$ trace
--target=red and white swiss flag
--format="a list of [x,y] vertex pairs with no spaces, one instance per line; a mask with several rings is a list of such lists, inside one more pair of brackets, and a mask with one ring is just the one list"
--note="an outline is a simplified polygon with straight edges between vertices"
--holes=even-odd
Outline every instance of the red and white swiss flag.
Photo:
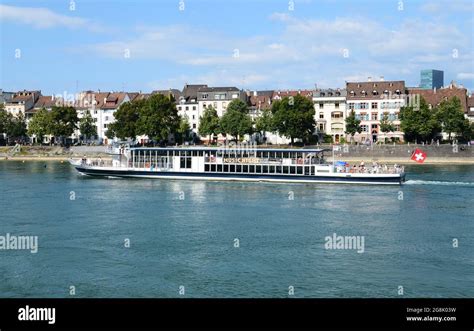
[[416,149],[412,155],[410,159],[418,163],[422,163],[426,160],[427,154],[421,150],[420,149]]

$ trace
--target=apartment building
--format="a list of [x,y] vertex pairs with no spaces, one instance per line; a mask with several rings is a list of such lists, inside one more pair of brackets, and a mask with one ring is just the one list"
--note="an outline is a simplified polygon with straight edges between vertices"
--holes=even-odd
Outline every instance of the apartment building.
[[341,142],[341,138],[345,137],[346,102],[347,91],[344,89],[316,89],[313,93],[312,99],[314,104],[316,128],[318,133],[323,133],[332,136],[333,142],[337,143]]
[[[406,104],[405,85],[405,81],[384,81],[382,77],[380,81],[350,82],[346,82],[347,102],[347,116],[353,110],[357,118],[361,120],[362,133],[354,135],[355,140],[361,142],[384,140],[384,138],[390,138],[403,140],[403,132],[400,131],[400,123],[399,116],[400,108]],[[388,133],[381,132],[380,127],[380,122],[384,114],[386,114],[395,127],[395,131]]]

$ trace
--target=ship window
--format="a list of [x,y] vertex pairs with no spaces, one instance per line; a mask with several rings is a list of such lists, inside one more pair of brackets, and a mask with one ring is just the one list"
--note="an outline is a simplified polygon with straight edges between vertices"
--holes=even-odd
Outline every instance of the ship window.
[[256,154],[258,155],[255,157],[260,158],[262,156],[262,152],[258,151],[257,152]]
[[202,156],[200,157],[204,156],[203,152],[204,153],[203,151],[199,151],[199,156]]
[[209,164],[205,164],[205,172],[209,172],[210,165]]
[[310,167],[311,171],[311,175],[313,175],[314,177],[315,173],[315,168],[314,167]]
[[306,175],[310,175],[310,167],[309,166],[305,166],[304,169],[304,174]]
[[277,174],[281,174],[282,172],[282,166],[276,166],[276,172]]
[[229,172],[229,165],[225,164],[223,170],[224,168],[224,172],[227,172],[225,173]]
[[222,172],[222,168],[223,170],[222,166],[223,165],[217,165],[217,172]]
[[271,173],[275,173],[275,166],[270,166],[269,169],[270,174]]
[[288,174],[289,173],[289,169],[288,168],[290,167],[286,166],[283,166],[283,172],[284,174]]
[[242,172],[242,166],[241,165],[237,165],[236,168],[236,172],[238,173]]
[[295,166],[291,166],[290,169],[290,174],[295,174],[296,170],[295,168],[297,168]]
[[215,172],[216,170],[216,166],[217,165],[213,164],[211,166],[211,172]]
[[243,171],[244,173],[248,173],[248,165],[243,165]]
[[198,156],[197,153],[197,151],[192,151],[192,156]]
[[280,158],[281,160],[282,156],[282,152],[276,152],[276,158]]
[[251,173],[255,173],[255,166],[254,165],[250,165],[249,168],[249,172]]
[[262,155],[263,158],[268,158],[268,152],[263,152]]
[[256,173],[261,173],[262,171],[262,167],[258,165],[256,167]]
[[191,166],[192,158],[189,156],[183,156],[181,157],[180,158],[180,168],[191,168]]
[[287,152],[283,152],[283,158],[289,158],[289,153]]
[[233,172],[231,173],[235,172],[235,165],[230,165],[230,172]]
[[303,168],[299,166],[297,168],[297,174],[303,174]]
[[263,173],[268,173],[268,166],[264,165],[263,168]]

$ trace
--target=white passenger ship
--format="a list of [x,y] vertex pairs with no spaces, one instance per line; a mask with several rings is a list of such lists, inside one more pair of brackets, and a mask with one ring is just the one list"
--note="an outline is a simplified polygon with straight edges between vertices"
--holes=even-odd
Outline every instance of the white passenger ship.
[[394,184],[399,185],[405,181],[404,167],[383,165],[365,166],[351,166],[343,162],[325,162],[323,149],[277,149],[263,148],[241,149],[224,149],[213,147],[167,147],[165,148],[116,148],[112,160],[92,159],[70,160],[71,164],[82,174],[93,176],[124,177],[175,179],[218,180],[258,181],[281,182],[320,183]]

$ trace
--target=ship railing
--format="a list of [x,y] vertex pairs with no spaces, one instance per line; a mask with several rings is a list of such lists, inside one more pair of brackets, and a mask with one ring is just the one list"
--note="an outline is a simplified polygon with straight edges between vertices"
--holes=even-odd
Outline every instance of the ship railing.
[[335,168],[336,172],[341,173],[350,173],[373,174],[400,174],[405,173],[404,166],[393,165],[395,166],[349,166],[351,167],[337,166]]

